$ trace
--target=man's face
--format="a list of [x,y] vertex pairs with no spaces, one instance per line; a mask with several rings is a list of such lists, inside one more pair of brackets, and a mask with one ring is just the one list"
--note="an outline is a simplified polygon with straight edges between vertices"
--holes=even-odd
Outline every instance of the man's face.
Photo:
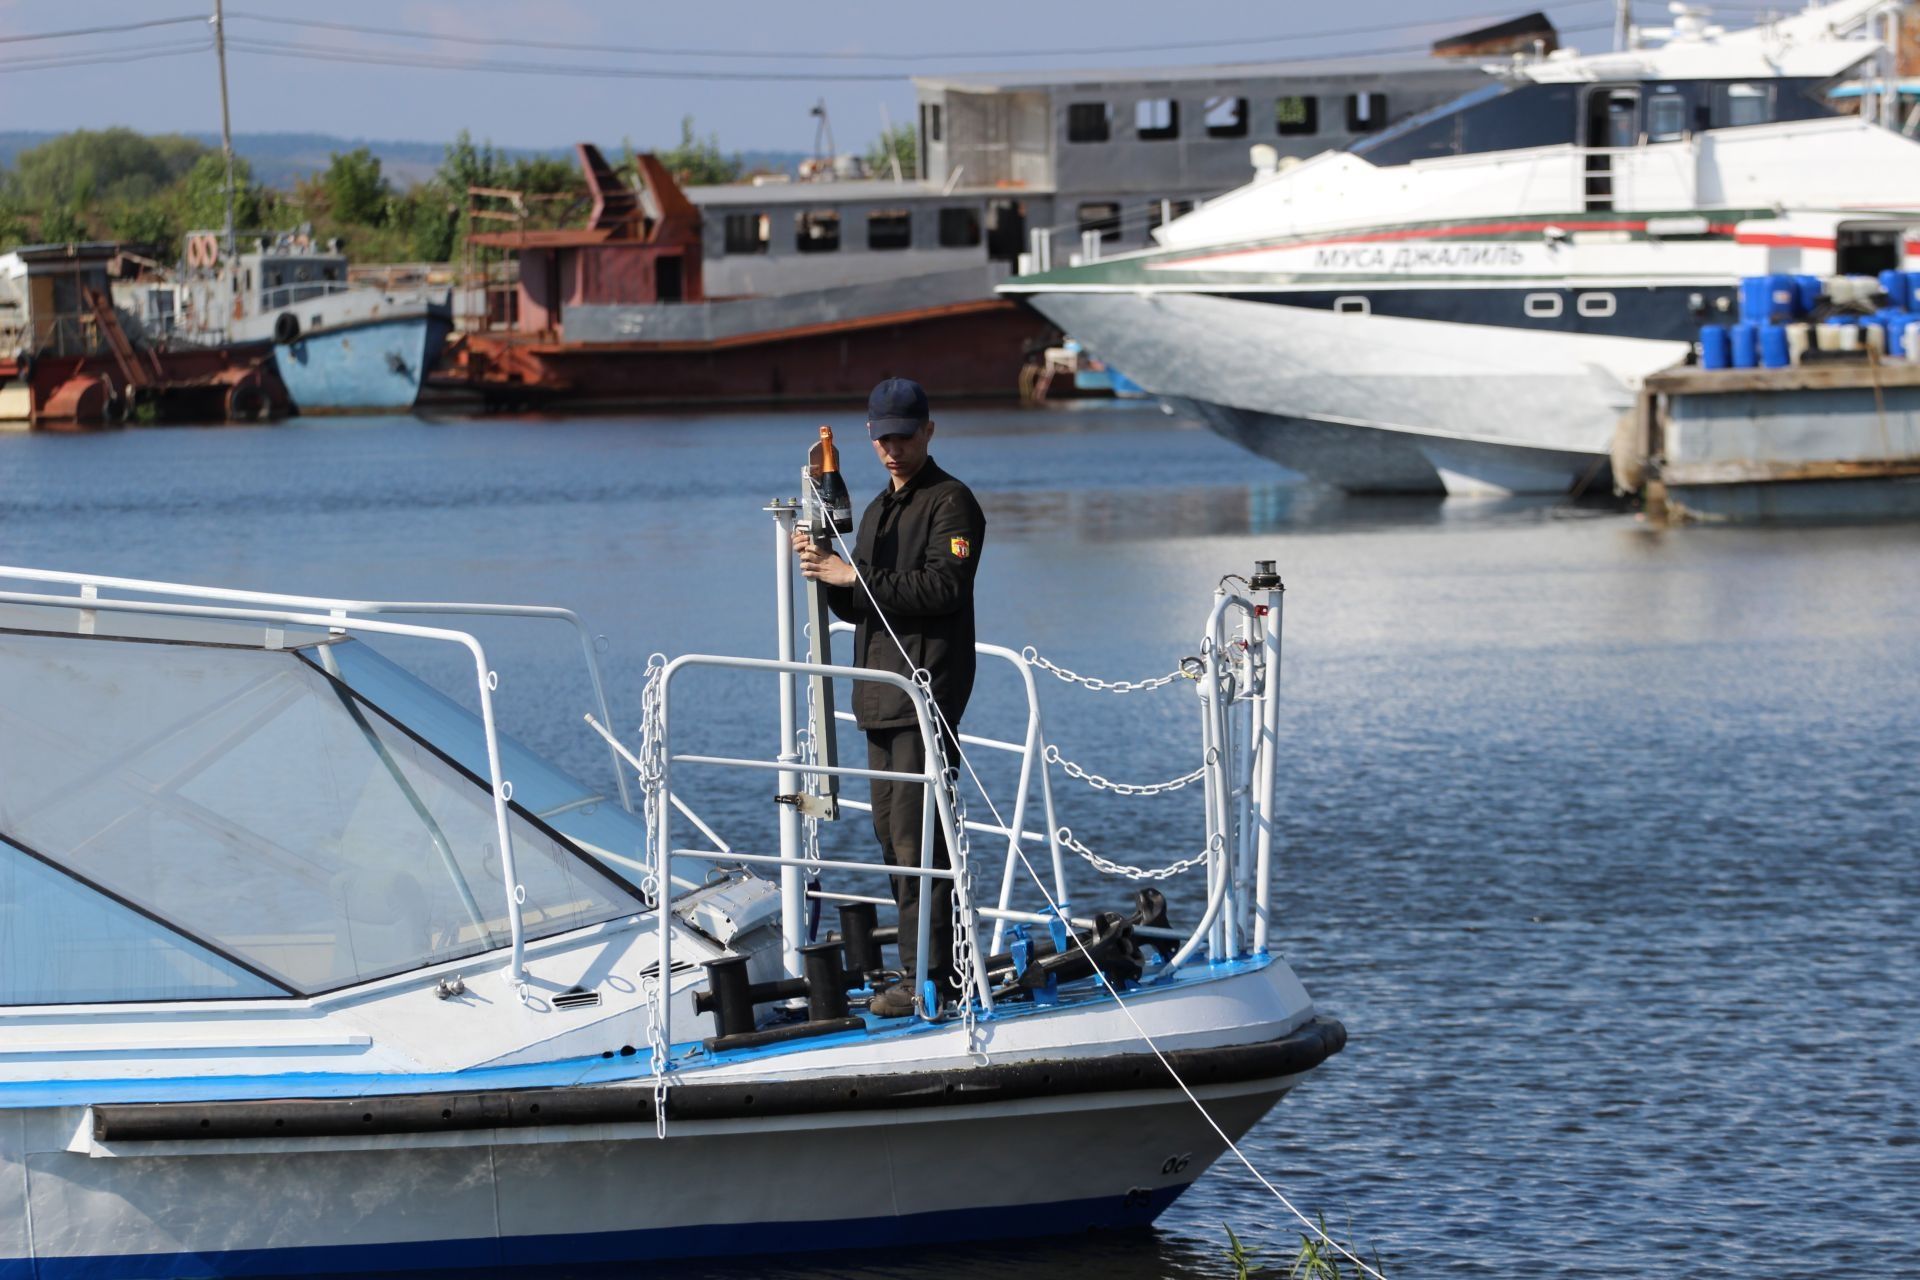
[[895,487],[905,484],[920,470],[927,460],[931,437],[936,425],[929,420],[912,434],[891,434],[872,441],[876,456],[889,473]]

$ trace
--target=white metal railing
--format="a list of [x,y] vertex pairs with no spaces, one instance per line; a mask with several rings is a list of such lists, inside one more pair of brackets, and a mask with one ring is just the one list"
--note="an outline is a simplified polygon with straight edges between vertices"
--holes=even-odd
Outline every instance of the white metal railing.
[[[1024,741],[1017,743],[965,733],[957,735],[960,744],[1018,756],[1020,761],[1012,812],[1004,824],[967,820],[964,824],[968,830],[1005,837],[1007,844],[997,905],[998,913],[1007,913],[1016,879],[1020,840],[1047,841],[1052,867],[1055,900],[1063,914],[1070,910],[1071,902],[1050,774],[1044,763],[1046,741],[1033,667],[1022,654],[1001,646],[976,642],[975,653],[1010,663],[1022,679],[1027,709]],[[1046,824],[1045,835],[1025,829],[1036,760],[1040,761],[1039,779]],[[1004,941],[1006,916],[998,914],[988,951],[998,954]],[[843,797],[841,805],[870,813],[872,805]],[[856,630],[851,623],[835,622],[831,627],[832,634],[851,634]],[[836,712],[837,720],[858,722],[852,712]]]
[[[933,767],[939,756],[935,725],[927,694],[918,684],[894,672],[797,661],[693,654],[672,659],[660,670],[659,726],[662,771],[654,785],[671,795],[672,770],[680,764],[776,772],[784,780],[794,776],[857,777],[915,783],[923,787],[919,867],[837,860],[808,860],[783,838],[781,855],[771,855],[674,847],[671,805],[656,805],[653,860],[661,885],[671,885],[672,859],[682,857],[779,867],[790,879],[803,908],[805,891],[799,872],[818,868],[951,881],[961,917],[971,923],[973,914],[966,877],[959,868],[934,866],[936,823],[949,850],[960,848],[953,807],[945,781]],[[681,673],[692,668],[727,669],[777,674],[788,689],[795,677],[818,676],[827,679],[890,684],[906,693],[913,706],[927,764],[920,773],[801,762],[785,752],[776,760],[674,753],[671,746],[673,680]],[[658,1044],[672,1054],[670,973],[673,918],[670,891],[661,891],[656,906],[658,973],[662,976],[661,998],[656,1008]],[[933,910],[924,894],[917,922],[917,951],[912,991],[923,992],[927,984]],[[979,1013],[991,1013],[992,1002],[983,953],[973,947],[964,1000],[976,1001]]]

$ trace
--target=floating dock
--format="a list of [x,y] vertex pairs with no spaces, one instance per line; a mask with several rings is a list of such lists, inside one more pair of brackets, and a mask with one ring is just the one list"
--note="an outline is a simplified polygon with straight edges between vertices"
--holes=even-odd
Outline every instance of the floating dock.
[[1649,512],[1680,520],[1813,521],[1920,518],[1920,362],[1867,359],[1822,361],[1781,368],[1726,369],[1672,368],[1648,378],[1614,448],[1614,473],[1621,489],[1645,494]]

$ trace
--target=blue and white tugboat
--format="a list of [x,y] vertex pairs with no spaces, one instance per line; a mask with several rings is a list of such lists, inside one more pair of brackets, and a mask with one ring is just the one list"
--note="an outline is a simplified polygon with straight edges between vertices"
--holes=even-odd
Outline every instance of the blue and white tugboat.
[[[608,736],[614,774],[605,788],[575,779],[495,729],[492,666],[461,615],[572,624],[588,660],[593,726],[608,722],[591,636],[565,609],[323,599],[24,569],[0,569],[0,1278],[315,1273],[659,1258],[1063,1233],[1148,1224],[1345,1039],[1269,945],[1282,586],[1270,567],[1207,600],[1197,658],[1161,683],[1199,691],[1206,822],[1187,849],[1131,851],[1132,861],[1184,859],[1208,884],[1199,918],[1169,923],[1160,894],[1110,882],[1071,890],[1048,774],[1034,655],[981,645],[1025,683],[1026,724],[1003,738],[962,737],[962,751],[1017,757],[1021,786],[988,807],[971,783],[925,789],[954,863],[917,872],[954,881],[956,978],[942,991],[914,973],[915,1015],[876,1019],[864,1006],[888,968],[884,866],[818,851],[817,835],[842,808],[837,780],[869,776],[826,749],[834,685],[885,679],[914,699],[937,783],[946,764],[932,706],[912,681],[796,657],[789,534],[802,509],[773,505],[779,656],[654,659],[636,748]],[[721,677],[764,687],[781,754],[695,755],[679,743]],[[764,829],[727,840],[674,790],[705,770],[764,788]],[[381,654],[395,637],[454,646],[474,675],[471,712]]]
[[300,413],[405,412],[414,406],[425,375],[439,357],[452,328],[450,289],[394,289],[349,282],[347,261],[337,242],[319,248],[306,231],[237,237],[239,252],[227,254],[219,232],[201,232],[188,235],[173,337],[189,341],[272,344],[277,372]]

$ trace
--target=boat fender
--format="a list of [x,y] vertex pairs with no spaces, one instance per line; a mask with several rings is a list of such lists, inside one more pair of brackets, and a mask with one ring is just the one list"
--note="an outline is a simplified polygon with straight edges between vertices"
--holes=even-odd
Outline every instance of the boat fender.
[[281,345],[289,345],[297,341],[300,335],[300,326],[297,316],[290,312],[282,312],[274,321],[274,341]]
[[703,1041],[704,1048],[710,1053],[763,1047],[795,1040],[848,1032],[863,1032],[868,1029],[866,1021],[859,1015],[851,1015],[835,1020],[797,1022],[732,1035],[712,1037]]

